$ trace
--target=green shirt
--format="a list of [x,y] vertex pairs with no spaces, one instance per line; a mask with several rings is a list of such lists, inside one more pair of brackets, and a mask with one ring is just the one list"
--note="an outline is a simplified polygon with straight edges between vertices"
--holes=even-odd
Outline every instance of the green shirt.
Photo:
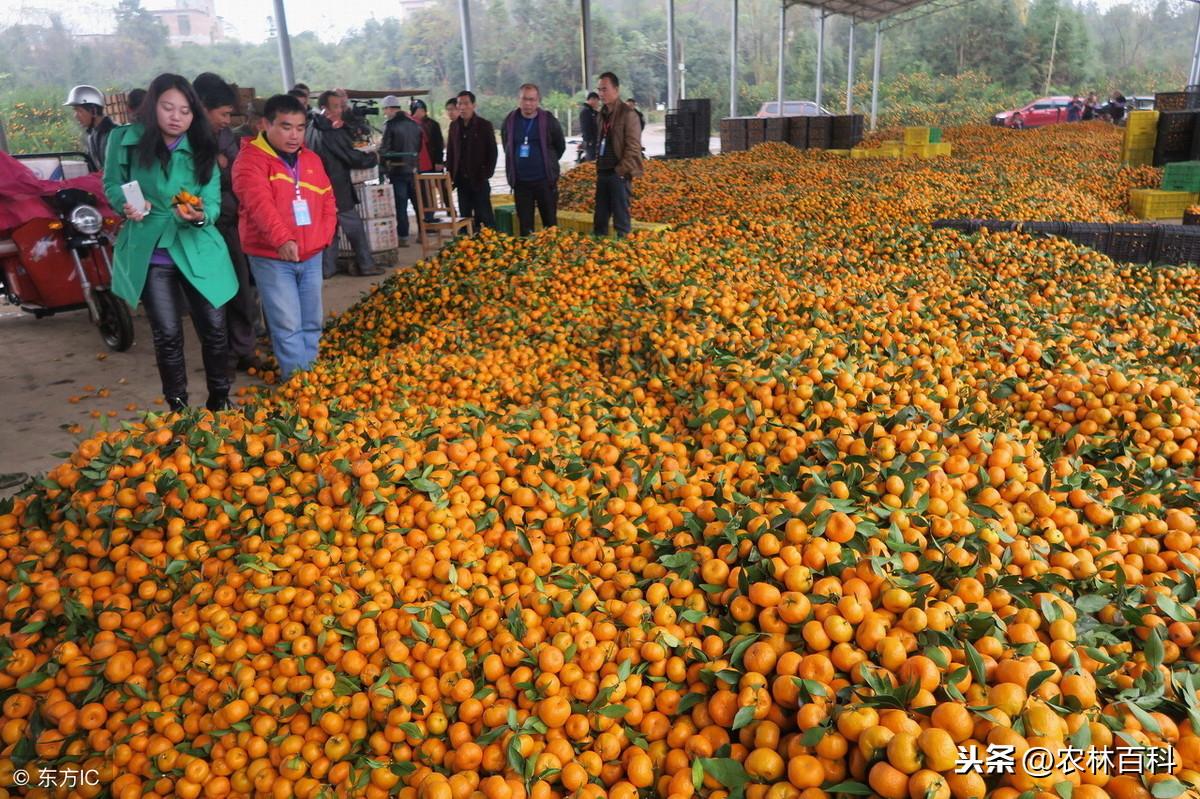
[[[113,291],[135,307],[140,300],[153,251],[157,247],[168,251],[180,272],[213,306],[220,307],[230,300],[238,291],[238,282],[226,245],[214,224],[221,207],[219,170],[215,164],[208,182],[201,185],[196,178],[190,142],[186,135],[172,153],[165,171],[159,161],[143,167],[138,158],[136,147],[143,133],[142,125],[136,124],[114,129],[109,139],[104,177],[105,195],[119,214],[126,205],[121,185],[136,180],[152,210],[140,221],[125,219],[118,236],[114,252]],[[205,225],[199,227],[181,219],[173,208],[172,200],[182,189],[201,197],[206,215]]]

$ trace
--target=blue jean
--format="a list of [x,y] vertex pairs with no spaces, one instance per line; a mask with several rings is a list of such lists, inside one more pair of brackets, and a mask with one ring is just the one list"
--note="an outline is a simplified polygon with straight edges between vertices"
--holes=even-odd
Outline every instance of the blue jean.
[[398,227],[398,238],[403,239],[408,239],[410,231],[409,227],[408,208],[410,199],[416,209],[416,198],[415,176],[411,173],[405,174],[395,173],[390,176],[395,202]]
[[296,371],[309,369],[317,357],[322,327],[322,253],[317,253],[305,261],[296,263],[255,256],[248,256],[271,334],[272,345],[282,373],[286,377]]

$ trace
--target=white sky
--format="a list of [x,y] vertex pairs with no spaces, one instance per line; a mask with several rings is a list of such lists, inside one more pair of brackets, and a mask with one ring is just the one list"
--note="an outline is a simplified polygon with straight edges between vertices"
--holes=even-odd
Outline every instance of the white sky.
[[[402,17],[403,11],[399,4],[378,0],[285,0],[289,32],[294,35],[304,31],[314,31],[325,41],[338,41],[349,31],[371,18]],[[79,34],[112,32],[114,25],[112,10],[117,0],[0,0],[0,28],[20,22],[42,22],[50,12],[60,14],[69,28]],[[269,0],[215,0],[216,12],[236,28],[237,38],[249,42],[262,42],[268,37],[268,19],[273,13],[273,3]],[[146,8],[169,8],[175,5],[174,0],[142,0]],[[1129,0],[1092,0],[1098,7],[1106,8]]]
[[[286,0],[285,6],[289,31],[293,35],[306,31],[315,31],[322,39],[336,41],[349,31],[371,18],[401,17],[403,12],[397,4],[372,0]],[[112,10],[118,0],[0,0],[0,28],[19,22],[42,22],[50,12],[60,14],[68,27],[76,33],[110,33],[115,25]],[[237,38],[250,42],[263,42],[269,33],[267,19],[274,13],[272,0],[215,0],[216,11],[237,29]],[[143,0],[143,6],[150,9],[175,7],[173,0]]]

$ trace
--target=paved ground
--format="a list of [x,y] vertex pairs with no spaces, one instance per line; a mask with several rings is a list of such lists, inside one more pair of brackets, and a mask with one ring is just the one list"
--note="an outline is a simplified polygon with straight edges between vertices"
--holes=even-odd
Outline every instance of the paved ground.
[[[62,460],[53,453],[71,450],[78,437],[106,425],[137,417],[143,408],[161,409],[160,389],[147,320],[140,311],[135,315],[136,343],[127,353],[109,353],[85,312],[74,312],[40,320],[0,301],[0,403],[0,474],[44,472]],[[324,302],[326,313],[339,313],[350,306],[379,279],[339,276],[325,283]],[[198,343],[190,326],[186,335],[191,402],[202,403],[206,395]],[[648,155],[662,154],[664,137],[662,125],[647,127],[645,142]],[[421,257],[419,246],[399,250],[398,268],[410,267]],[[508,193],[502,161],[492,186],[496,193]],[[574,165],[574,145],[569,145],[564,169]],[[253,378],[239,374],[235,388],[255,382]]]

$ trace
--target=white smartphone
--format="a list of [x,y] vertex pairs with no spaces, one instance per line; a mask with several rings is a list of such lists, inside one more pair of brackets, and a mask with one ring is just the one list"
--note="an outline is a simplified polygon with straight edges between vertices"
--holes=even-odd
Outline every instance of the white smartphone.
[[139,183],[136,180],[122,185],[122,189],[126,203],[136,211],[144,211],[146,208],[146,202]]

